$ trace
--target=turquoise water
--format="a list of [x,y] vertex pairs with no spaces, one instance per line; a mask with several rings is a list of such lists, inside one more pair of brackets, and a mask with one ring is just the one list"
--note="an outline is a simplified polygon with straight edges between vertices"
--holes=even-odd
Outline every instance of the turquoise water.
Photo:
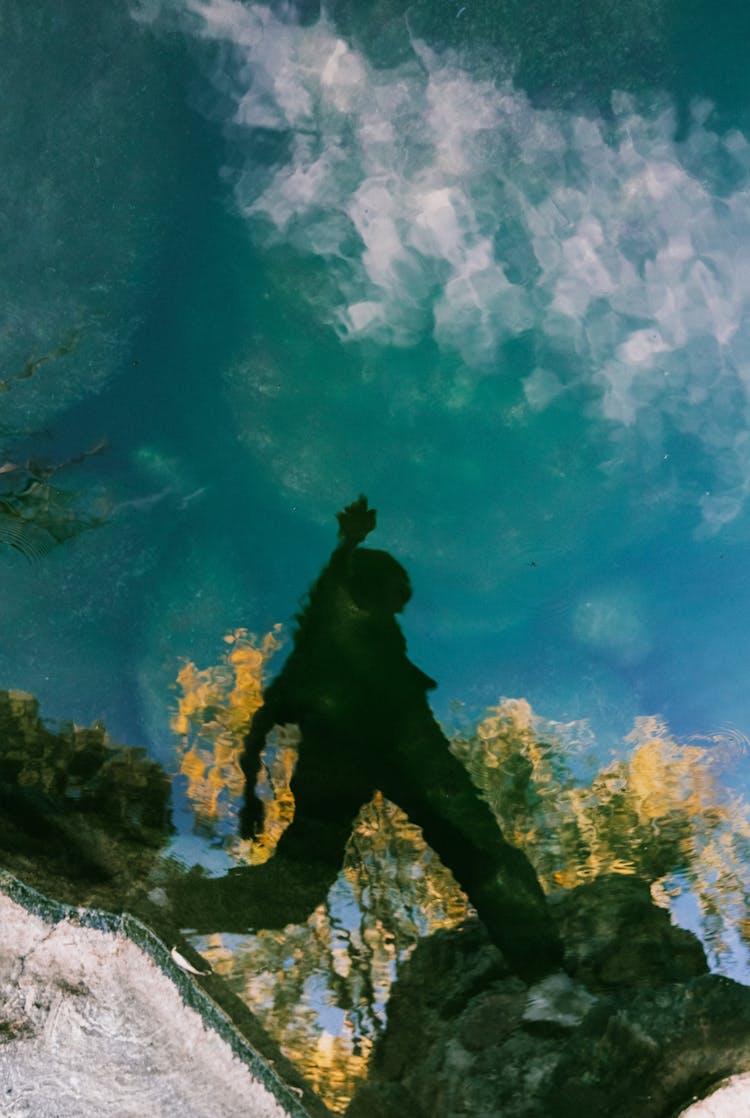
[[[0,227],[3,249],[0,277],[0,500],[46,466],[52,491],[30,560],[0,533],[0,688],[32,691],[48,719],[102,720],[115,740],[145,747],[171,774],[178,770],[176,678],[183,664],[217,665],[238,627],[261,635],[292,617],[335,542],[335,511],[364,492],[379,512],[374,542],[407,566],[415,593],[402,619],[411,659],[439,682],[432,706],[446,725],[470,726],[501,697],[525,699],[587,775],[633,748],[633,721],[651,716],[680,742],[697,741],[714,756],[721,786],[748,794],[750,706],[745,650],[750,609],[750,265],[750,75],[746,63],[748,7],[639,0],[628,5],[466,0],[265,5],[226,0],[132,0],[131,4],[7,0],[0,14]],[[225,868],[227,831],[197,830],[182,778],[174,782],[177,857]],[[331,1033],[344,1032],[351,1010],[331,993],[338,970],[314,964],[304,998]],[[294,969],[292,948],[271,941],[228,944],[248,970]],[[330,926],[344,943],[364,902],[342,878],[329,899]],[[393,887],[393,921],[414,936],[442,920]],[[364,1015],[382,1018],[396,963],[389,943],[378,957],[382,972]],[[678,919],[698,929],[694,898],[686,892],[672,905]],[[724,969],[746,978],[744,949]]]
[[[492,4],[335,5],[322,17],[311,7],[145,2],[141,5],[8,5],[3,18],[3,129],[4,327],[0,340],[10,390],[2,396],[5,455],[58,462],[106,437],[108,450],[67,472],[68,485],[105,496],[112,511],[106,525],[78,536],[34,566],[5,550],[2,681],[38,693],[48,716],[102,717],[115,734],[169,756],[165,687],[181,657],[213,663],[222,633],[240,624],[259,631],[289,617],[332,543],[333,510],[362,490],[380,510],[379,542],[409,566],[416,594],[404,620],[413,658],[440,681],[438,712],[458,700],[474,711],[501,695],[522,695],[549,718],[592,718],[599,735],[617,740],[635,714],[659,712],[680,735],[750,725],[742,649],[748,607],[747,303],[750,154],[740,6],[715,29],[708,5],[637,4],[631,8]],[[13,379],[29,361],[51,354],[30,377]],[[53,355],[73,331],[72,352]]]
[[636,716],[660,715],[679,738],[709,734],[732,747],[725,783],[747,787],[750,705],[744,651],[750,606],[748,384],[750,380],[750,128],[744,6],[693,4],[339,3],[325,9],[206,0],[27,4],[7,3],[0,19],[2,122],[2,449],[6,461],[61,463],[106,441],[106,449],[58,472],[54,480],[106,515],[33,563],[6,546],[1,553],[0,684],[37,694],[47,718],[102,719],[114,738],[141,745],[174,772],[173,684],[182,663],[216,664],[225,633],[242,626],[260,634],[289,618],[333,545],[336,509],[363,491],[380,512],[375,545],[392,551],[409,569],[415,594],[403,620],[411,658],[440,683],[433,703],[439,718],[474,718],[501,696],[522,697],[554,723],[581,720],[580,737],[599,759],[618,751]]

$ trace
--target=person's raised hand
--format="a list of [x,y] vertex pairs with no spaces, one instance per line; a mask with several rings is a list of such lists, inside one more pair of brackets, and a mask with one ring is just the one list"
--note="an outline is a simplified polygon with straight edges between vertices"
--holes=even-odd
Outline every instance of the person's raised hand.
[[341,539],[356,545],[364,540],[369,533],[374,530],[376,523],[376,510],[369,508],[367,498],[362,494],[358,499],[336,514],[339,525],[339,535]]

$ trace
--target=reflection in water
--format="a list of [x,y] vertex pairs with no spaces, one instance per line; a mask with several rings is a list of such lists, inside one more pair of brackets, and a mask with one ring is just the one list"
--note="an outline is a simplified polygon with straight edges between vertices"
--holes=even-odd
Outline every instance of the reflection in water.
[[246,630],[238,629],[224,637],[229,649],[219,665],[201,670],[188,661],[180,671],[177,681],[181,694],[170,726],[182,740],[179,772],[187,781],[186,791],[200,830],[224,836],[228,851],[239,862],[260,864],[269,857],[284,826],[291,818],[293,801],[289,789],[296,751],[294,737],[290,732],[280,737],[267,761],[270,780],[264,830],[253,843],[237,837],[239,803],[244,787],[244,775],[240,766],[240,758],[254,714],[262,705],[262,681],[267,662],[281,646],[279,625],[258,643]]
[[77,494],[52,483],[52,478],[66,467],[79,463],[104,450],[103,441],[90,450],[59,464],[47,465],[33,461],[21,463],[6,460],[0,467],[0,545],[9,546],[31,559],[44,555],[54,547],[88,529],[103,523],[109,510],[104,506],[97,507]]
[[[301,729],[299,754],[292,781],[295,804],[294,820],[281,836],[273,859],[262,867],[234,875],[232,904],[244,910],[245,926],[280,927],[303,918],[325,898],[339,871],[355,817],[377,790],[403,808],[466,891],[493,938],[516,973],[531,980],[560,966],[563,950],[534,870],[521,851],[507,842],[464,768],[452,755],[425,697],[435,683],[408,660],[404,636],[395,618],[412,596],[407,573],[388,553],[358,547],[375,526],[375,514],[363,496],[338,514],[338,543],[312,590],[298,621],[292,654],[264,694],[262,707],[254,714],[241,762],[248,781],[241,819],[242,834],[249,836],[262,824],[262,805],[254,791],[261,755],[272,728],[295,722]],[[213,901],[221,903],[220,890],[213,889]]]
[[467,916],[467,902],[452,876],[426,846],[420,832],[399,809],[378,795],[360,812],[346,850],[343,868],[327,899],[303,924],[291,925],[280,931],[263,930],[251,936],[209,935],[196,940],[198,948],[258,1017],[330,1108],[343,1110],[366,1072],[373,1045],[385,1025],[387,1005],[399,965],[408,957],[419,938],[440,928],[457,926]]
[[[614,897],[611,874],[649,882],[656,902],[675,908],[688,893],[700,907],[704,940],[723,963],[748,935],[750,812],[745,804],[722,793],[718,769],[725,756],[715,741],[677,743],[658,719],[641,717],[623,743],[623,755],[603,766],[590,780],[582,779],[582,751],[594,755],[588,727],[544,722],[524,700],[503,700],[473,728],[454,736],[452,747],[484,790],[506,833],[524,847],[547,891],[570,896],[574,886],[596,880]],[[367,1073],[374,1043],[384,1030],[393,983],[419,937],[460,924],[470,910],[453,877],[426,845],[422,834],[395,805],[377,794],[357,816],[337,881],[305,923],[252,935],[212,934],[193,937],[214,968],[254,1012],[328,1105],[341,1112]],[[156,857],[169,831],[168,789],[163,772],[140,751],[112,745],[102,727],[49,729],[40,719],[36,700],[21,692],[0,692],[0,841],[4,863],[56,895],[71,893],[115,907],[132,904],[159,879]],[[174,725],[187,735],[185,772],[192,773],[192,807],[204,833],[222,835],[235,825],[243,785],[238,764],[243,729],[261,702],[262,670],[280,642],[276,630],[258,643],[241,630],[231,635],[222,665],[203,671],[188,665],[180,676],[184,691]],[[282,741],[266,754],[281,801],[288,797],[294,743]],[[265,813],[277,828],[284,824],[270,799]],[[248,843],[231,847],[238,863],[251,853]],[[267,858],[273,836],[258,855]],[[168,894],[175,882],[161,877]]]
[[524,700],[506,701],[487,713],[474,732],[457,737],[454,747],[489,800],[505,831],[528,853],[546,890],[571,888],[606,873],[634,874],[649,882],[655,902],[674,909],[688,893],[698,902],[702,936],[718,962],[727,967],[744,961],[745,950],[733,940],[738,933],[745,944],[750,944],[750,929],[745,915],[750,897],[750,808],[741,798],[723,791],[719,778],[720,753],[713,740],[676,743],[661,719],[641,716],[625,739],[626,756],[602,767],[590,782],[582,782],[573,775],[579,752],[577,734],[536,717]]
[[[719,767],[726,756],[715,740],[677,742],[658,718],[638,718],[619,755],[587,779],[580,775],[596,747],[586,725],[544,722],[524,700],[502,700],[473,727],[453,736],[452,748],[487,797],[506,835],[525,850],[547,892],[570,896],[574,886],[594,881],[612,890],[610,874],[647,881],[656,902],[677,911],[688,895],[698,905],[704,942],[724,969],[739,959],[750,936],[746,915],[750,886],[750,811],[745,803],[722,792]],[[217,920],[211,933],[192,937],[215,970],[248,1005],[329,1106],[342,1112],[367,1073],[375,1041],[383,1033],[393,982],[421,936],[462,923],[470,909],[452,874],[427,846],[422,833],[395,804],[377,793],[356,817],[336,882],[305,922],[249,934]],[[202,878],[188,873],[186,882],[159,875],[156,856],[169,831],[168,789],[163,772],[140,751],[113,746],[100,726],[51,730],[41,721],[35,699],[20,692],[0,692],[0,843],[5,864],[55,895],[70,893],[115,908],[133,904],[158,881],[179,898],[195,885],[200,899]],[[187,664],[179,676],[182,693],[173,724],[184,738],[182,771],[188,779],[188,794],[201,832],[222,838],[239,866],[266,860],[292,812],[290,787],[297,747],[293,736],[281,736],[263,754],[270,779],[265,791],[265,827],[257,844],[234,837],[244,784],[239,761],[247,728],[263,701],[263,672],[281,642],[277,629],[258,642],[241,629],[230,635],[222,663],[205,671]]]
[[[373,1043],[384,1027],[386,1006],[399,964],[409,955],[420,936],[460,923],[467,914],[467,901],[451,874],[428,849],[420,832],[397,807],[378,794],[358,813],[347,845],[339,875],[324,904],[318,906],[304,924],[291,924],[282,931],[263,930],[254,935],[210,934],[195,940],[214,968],[245,1001],[330,1107],[343,1110],[366,1072]],[[238,764],[252,716],[261,705],[263,673],[281,642],[277,629],[258,641],[242,629],[225,636],[228,649],[219,664],[203,670],[188,662],[177,677],[181,693],[171,726],[183,739],[180,767],[199,832],[221,838],[235,861],[256,864],[267,861],[294,810],[291,780],[297,755],[298,736],[292,727],[278,728],[263,753],[267,780],[259,790],[264,798],[264,827],[254,841],[239,839],[235,834],[244,777]]]
[[[404,640],[392,614],[408,600],[406,573],[385,555],[383,562],[388,608],[378,613],[369,572],[362,587],[346,568],[355,547],[372,525],[372,511],[361,501],[344,512],[353,519],[348,551],[346,518],[333,559],[312,589],[287,664],[271,685],[263,688],[263,675],[280,644],[278,629],[257,642],[242,629],[226,637],[229,648],[221,664],[203,671],[188,663],[178,677],[182,694],[172,727],[185,739],[181,769],[200,830],[223,837],[232,856],[246,865],[217,882],[189,874],[189,900],[181,906],[204,954],[259,1017],[330,1107],[343,1111],[366,1070],[373,1043],[383,1029],[390,990],[399,969],[421,935],[460,923],[469,910],[455,879],[429,848],[418,826],[420,804],[406,794],[413,821],[380,793],[364,798],[360,776],[398,800],[402,791],[386,769],[371,765],[366,749],[394,761],[387,744],[394,738],[409,756],[408,730],[419,739],[419,720],[398,721],[430,683],[406,658]],[[656,903],[674,909],[688,893],[699,902],[704,939],[718,960],[727,961],[733,929],[746,936],[745,903],[750,893],[746,851],[750,835],[750,814],[744,804],[721,795],[714,742],[678,744],[658,718],[640,718],[624,742],[624,758],[613,760],[587,781],[579,774],[597,747],[585,723],[563,725],[542,721],[525,700],[503,700],[473,728],[453,736],[452,752],[483,794],[507,839],[526,853],[546,892],[568,890],[609,874],[634,875],[649,883]],[[234,836],[243,782],[241,762],[246,743],[245,767],[252,777],[256,757],[262,754],[260,797],[248,796],[242,814],[246,832],[257,819],[255,839]],[[440,795],[430,752],[416,750],[412,774]],[[300,786],[300,756],[314,765],[312,812],[302,769],[303,805],[291,827]],[[482,804],[473,790],[460,802],[464,813],[482,815]],[[354,820],[348,797],[352,790],[367,801]],[[321,836],[331,847],[321,870],[315,844]],[[263,925],[263,911],[284,931],[246,931]],[[427,736],[432,749],[446,748],[438,728]],[[298,827],[304,837],[301,846],[288,845]],[[247,866],[267,862],[268,877]],[[340,816],[339,789],[350,813]],[[265,895],[275,882],[282,899]],[[291,915],[308,905],[309,918]],[[336,689],[337,672],[342,674],[345,690]],[[450,844],[439,851],[451,864]],[[332,814],[334,838],[324,829]]]
[[39,717],[38,702],[30,695],[17,691],[0,691],[0,847],[4,866],[56,897],[80,903],[94,903],[120,911],[142,888],[171,829],[168,778],[159,765],[147,757],[144,750],[112,744],[100,723],[88,729],[66,724],[53,731]]
[[[598,751],[586,723],[558,724],[535,715],[527,701],[505,699],[489,710],[476,726],[452,737],[452,748],[486,796],[509,838],[525,850],[547,892],[565,891],[612,873],[637,877],[649,883],[656,903],[677,912],[688,897],[698,903],[702,939],[724,970],[740,963],[750,932],[745,914],[750,891],[750,812],[743,800],[726,795],[719,778],[724,752],[715,740],[676,742],[660,719],[641,717],[623,743],[622,754],[587,779],[579,775]],[[303,923],[251,935],[211,934],[195,938],[203,954],[253,1010],[330,1107],[341,1112],[366,1074],[373,1044],[384,1028],[389,996],[398,971],[420,937],[459,924],[467,914],[467,901],[450,873],[427,847],[421,833],[396,806],[378,795],[359,814],[347,846],[343,868],[326,901]],[[272,634],[254,648],[248,634],[235,634],[225,661],[216,668],[182,674],[203,697],[197,702],[187,695],[180,710],[193,709],[194,733],[205,717],[204,742],[232,715],[221,708],[237,690],[230,665],[236,642],[248,652],[239,661],[256,665],[257,682],[248,689],[257,710],[262,671],[277,635]],[[223,834],[235,824],[241,782],[237,768],[240,740],[233,745],[232,787],[212,799],[213,823],[195,784],[194,808],[203,828]],[[278,765],[279,748],[266,753],[286,816],[291,764]],[[266,804],[266,818],[277,819],[273,800]],[[206,772],[213,767],[207,750]]]

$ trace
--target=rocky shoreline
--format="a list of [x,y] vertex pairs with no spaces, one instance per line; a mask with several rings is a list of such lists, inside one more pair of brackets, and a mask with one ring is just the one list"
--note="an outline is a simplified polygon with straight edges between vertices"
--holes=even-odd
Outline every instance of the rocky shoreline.
[[[102,727],[48,729],[31,695],[0,691],[0,844],[6,869],[0,870],[0,1084],[6,1084],[3,1114],[27,1115],[32,1088],[34,1118],[85,1118],[103,1113],[204,1117],[250,1113],[256,1118],[325,1118],[330,1112],[223,978],[206,973],[174,912],[175,898],[195,885],[182,867],[161,856],[172,830],[167,776],[144,752],[112,744]],[[399,970],[365,1082],[347,1107],[346,1118],[622,1118],[675,1118],[727,1079],[750,1073],[750,988],[710,972],[701,943],[653,902],[648,883],[635,875],[604,874],[580,886],[553,892],[546,900],[565,950],[563,969],[530,986],[517,975],[476,918],[422,939]]]
[[672,1118],[731,1076],[750,1071],[750,988],[709,972],[702,948],[695,936],[672,925],[666,912],[652,904],[647,886],[635,878],[610,875],[568,892],[553,906],[566,946],[566,969],[529,988],[512,973],[478,921],[469,921],[457,930],[439,932],[420,943],[402,971],[389,1004],[388,1026],[376,1050],[368,1080],[347,1109],[347,1118],[459,1118]]
[[0,1077],[3,1115],[17,1116],[33,1114],[36,1118],[85,1118],[114,1113],[120,1118],[167,1118],[178,1113],[185,1118],[231,1118],[243,1112],[258,1118],[308,1118],[309,1112],[296,1096],[302,1089],[287,1086],[243,1037],[169,949],[134,918],[55,904],[6,873],[0,873]]

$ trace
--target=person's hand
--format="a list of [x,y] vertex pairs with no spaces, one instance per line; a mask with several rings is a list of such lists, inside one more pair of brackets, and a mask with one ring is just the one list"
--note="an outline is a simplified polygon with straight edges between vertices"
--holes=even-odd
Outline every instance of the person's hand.
[[358,499],[336,514],[339,525],[339,535],[342,539],[354,544],[361,543],[376,526],[376,510],[369,508],[367,498],[362,494]]
[[244,800],[240,813],[240,835],[242,839],[254,839],[263,831],[264,819],[264,804],[257,796],[252,787],[247,787]]

